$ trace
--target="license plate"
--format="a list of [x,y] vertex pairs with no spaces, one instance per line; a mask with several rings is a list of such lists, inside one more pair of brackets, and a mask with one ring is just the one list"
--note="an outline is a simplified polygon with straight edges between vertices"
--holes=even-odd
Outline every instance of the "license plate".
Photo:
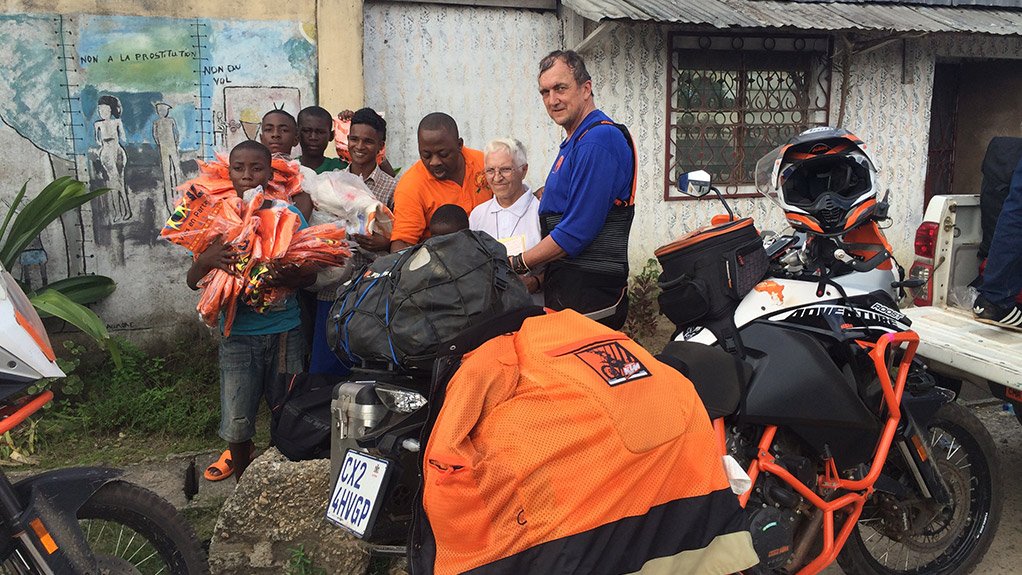
[[350,531],[360,538],[364,538],[369,534],[382,503],[379,499],[383,494],[386,481],[389,476],[389,461],[370,456],[358,450],[347,449],[336,484],[327,507],[326,518],[341,527]]

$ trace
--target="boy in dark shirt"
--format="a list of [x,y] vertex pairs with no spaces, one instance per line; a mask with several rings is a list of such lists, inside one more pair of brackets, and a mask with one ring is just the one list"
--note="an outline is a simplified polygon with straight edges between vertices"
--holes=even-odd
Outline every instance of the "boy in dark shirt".
[[[292,149],[299,143],[297,122],[291,114],[282,109],[274,109],[264,115],[260,124],[259,141],[270,151],[271,155],[278,155],[290,161]],[[302,191],[292,196],[290,200],[299,210],[306,221],[310,217],[313,209],[312,200],[308,193]]]

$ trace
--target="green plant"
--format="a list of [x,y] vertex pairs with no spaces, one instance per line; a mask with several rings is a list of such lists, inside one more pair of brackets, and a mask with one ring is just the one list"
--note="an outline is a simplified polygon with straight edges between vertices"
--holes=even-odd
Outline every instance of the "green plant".
[[[53,391],[59,402],[79,395],[84,387],[83,381],[76,371],[80,364],[82,355],[85,351],[84,347],[69,340],[64,342],[64,347],[70,357],[61,356],[57,358],[56,362],[66,376],[62,378],[50,378],[37,381],[25,391],[29,394],[35,394],[47,389]],[[24,422],[0,436],[0,461],[9,461],[16,464],[32,465],[36,463],[37,441],[39,434],[39,419],[31,417]],[[54,402],[44,405],[45,410],[53,409]]]
[[38,421],[30,418],[18,427],[4,433],[0,438],[0,460],[16,464],[35,465],[37,461],[34,456],[36,452],[36,445],[38,437]]
[[660,267],[656,259],[650,258],[640,272],[631,278],[629,288],[629,306],[628,315],[623,330],[626,334],[638,343],[648,345],[656,332],[657,320],[659,313],[659,307],[657,301],[660,291],[657,283],[660,272]]
[[[84,389],[84,382],[78,371],[83,356],[87,351],[85,347],[71,340],[67,340],[63,342],[64,352],[56,358],[57,365],[66,375],[62,378],[51,378],[40,380],[27,389],[27,393],[35,394],[47,389],[53,391],[56,401],[60,402],[78,397]],[[52,406],[48,403],[47,408]]]
[[151,356],[124,341],[118,341],[123,353],[121,366],[107,362],[79,367],[74,374],[82,379],[82,388],[79,394],[60,403],[47,423],[47,440],[64,433],[77,434],[161,434],[184,438],[209,436],[216,430],[219,419],[218,375],[214,344],[198,345],[194,342],[182,343],[164,357]]
[[[90,191],[85,184],[70,177],[63,177],[55,180],[43,188],[38,195],[22,206],[27,190],[27,181],[15,197],[0,224],[0,263],[4,270],[10,270],[20,255],[39,235],[48,225],[65,213],[77,208],[110,190],[106,188]],[[120,363],[120,354],[109,335],[104,322],[85,305],[96,302],[112,293],[115,287],[113,280],[103,276],[83,276],[54,282],[41,290],[28,293],[29,299],[42,316],[55,316],[69,323],[99,342],[111,355],[115,363]]]
[[315,567],[312,560],[304,549],[304,545],[300,544],[296,547],[289,549],[290,555],[286,573],[289,575],[325,575],[325,571],[321,568]]

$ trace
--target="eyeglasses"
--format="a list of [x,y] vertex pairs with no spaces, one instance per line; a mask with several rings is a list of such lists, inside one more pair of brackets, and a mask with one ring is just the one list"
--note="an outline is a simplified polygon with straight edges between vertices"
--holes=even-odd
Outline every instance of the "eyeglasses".
[[492,178],[499,174],[503,178],[507,178],[511,176],[517,168],[513,167],[503,167],[501,168],[486,168],[484,172],[486,176]]

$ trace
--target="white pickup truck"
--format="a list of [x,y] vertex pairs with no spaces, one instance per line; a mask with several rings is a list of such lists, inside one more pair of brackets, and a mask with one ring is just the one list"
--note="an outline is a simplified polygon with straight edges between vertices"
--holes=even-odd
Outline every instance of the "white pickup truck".
[[902,310],[912,321],[912,327],[921,337],[917,353],[925,359],[930,370],[943,386],[959,390],[962,381],[970,381],[981,386],[989,386],[993,395],[1013,404],[1017,418],[1022,422],[1022,333],[977,322],[972,317],[971,306],[975,293],[968,286],[978,275],[981,261],[978,256],[982,237],[980,195],[935,195],[927,207],[923,222],[917,230],[915,241],[916,259],[909,273],[909,278],[926,280],[925,286],[911,290],[915,306]]

